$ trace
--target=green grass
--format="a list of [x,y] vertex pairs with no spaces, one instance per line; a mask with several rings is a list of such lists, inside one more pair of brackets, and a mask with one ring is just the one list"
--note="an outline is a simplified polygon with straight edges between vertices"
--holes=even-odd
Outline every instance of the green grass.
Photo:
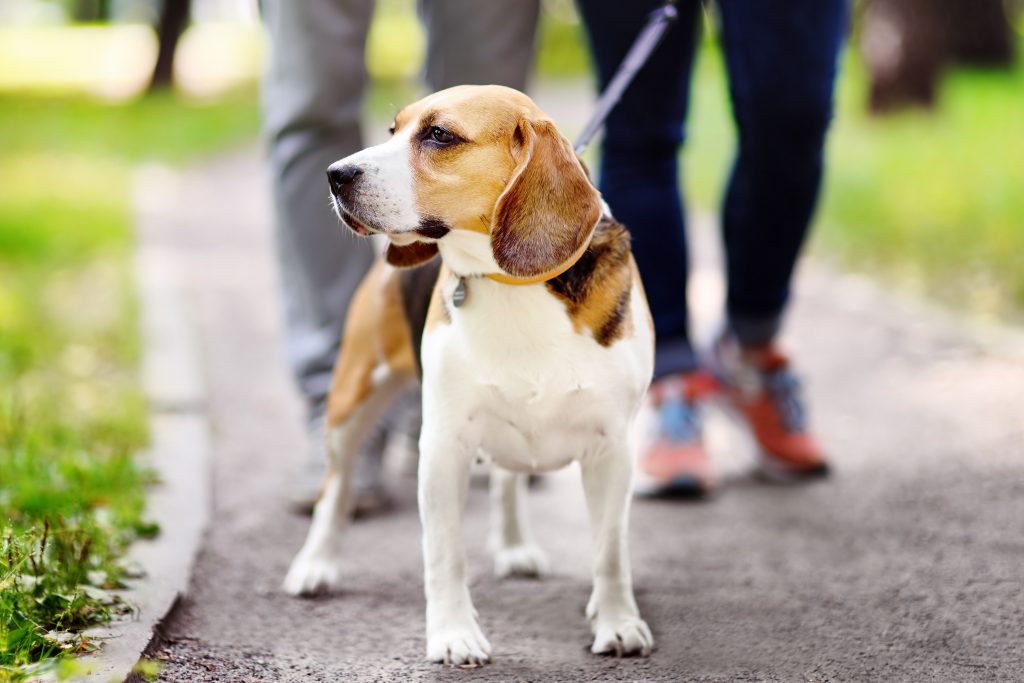
[[938,109],[933,112],[908,112],[876,120],[863,113],[865,79],[858,63],[849,59],[841,95],[842,106],[832,141],[829,180],[822,213],[821,244],[859,268],[879,273],[961,307],[990,316],[1019,316],[1024,310],[1024,114],[1024,64],[1012,72],[957,71],[944,81]]
[[139,337],[130,263],[132,244],[131,173],[140,162],[178,163],[254,138],[258,119],[251,91],[208,104],[187,103],[168,95],[115,106],[84,99],[43,99],[12,95],[0,96],[0,250],[0,592],[0,680],[21,680],[39,659],[59,673],[65,654],[88,650],[92,645],[76,633],[129,608],[108,591],[121,585],[129,570],[118,559],[132,539],[156,532],[143,518],[145,485],[152,477],[134,458],[146,441],[146,408],[138,383]]

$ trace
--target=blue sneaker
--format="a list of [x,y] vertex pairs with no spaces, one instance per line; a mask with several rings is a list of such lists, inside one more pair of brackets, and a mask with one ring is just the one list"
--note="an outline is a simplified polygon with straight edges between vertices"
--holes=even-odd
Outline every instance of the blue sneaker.
[[647,397],[655,413],[654,432],[648,442],[641,450],[639,463],[640,473],[635,489],[639,495],[662,496],[698,497],[706,495],[714,489],[716,482],[708,455],[702,441],[702,423],[699,404],[715,390],[715,382],[712,376],[702,370],[665,377],[653,383]]

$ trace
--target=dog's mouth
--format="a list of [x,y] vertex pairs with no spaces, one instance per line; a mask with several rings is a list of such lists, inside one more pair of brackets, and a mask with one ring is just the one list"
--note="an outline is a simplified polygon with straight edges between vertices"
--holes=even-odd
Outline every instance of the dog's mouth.
[[368,236],[381,231],[369,225],[356,217],[339,204],[337,208],[341,220],[352,230],[360,236]]

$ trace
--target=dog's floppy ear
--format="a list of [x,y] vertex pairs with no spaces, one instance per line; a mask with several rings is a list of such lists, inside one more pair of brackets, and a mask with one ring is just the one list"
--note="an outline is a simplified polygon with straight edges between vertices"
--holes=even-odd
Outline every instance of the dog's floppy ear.
[[436,243],[414,242],[402,247],[389,242],[385,254],[386,260],[390,265],[401,268],[406,268],[420,265],[429,261],[439,254]]
[[555,270],[583,248],[589,239],[601,213],[601,198],[568,142],[557,130],[551,121],[545,119],[533,121],[522,118],[513,135],[514,155],[518,146],[518,163],[506,188],[497,201],[492,219],[491,244],[495,261],[506,273],[519,278],[534,278]]

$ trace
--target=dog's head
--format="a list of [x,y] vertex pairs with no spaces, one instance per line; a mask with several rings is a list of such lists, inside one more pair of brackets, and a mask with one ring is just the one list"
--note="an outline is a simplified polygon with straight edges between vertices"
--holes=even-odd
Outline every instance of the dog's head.
[[395,118],[391,140],[333,163],[327,171],[334,207],[341,220],[357,234],[383,233],[390,238],[387,260],[397,266],[412,266],[430,259],[438,252],[437,242],[458,234],[476,233],[489,243],[488,266],[517,279],[535,278],[556,270],[586,248],[601,213],[601,200],[569,143],[530,98],[517,91],[499,86],[460,86],[433,94],[403,109]]

